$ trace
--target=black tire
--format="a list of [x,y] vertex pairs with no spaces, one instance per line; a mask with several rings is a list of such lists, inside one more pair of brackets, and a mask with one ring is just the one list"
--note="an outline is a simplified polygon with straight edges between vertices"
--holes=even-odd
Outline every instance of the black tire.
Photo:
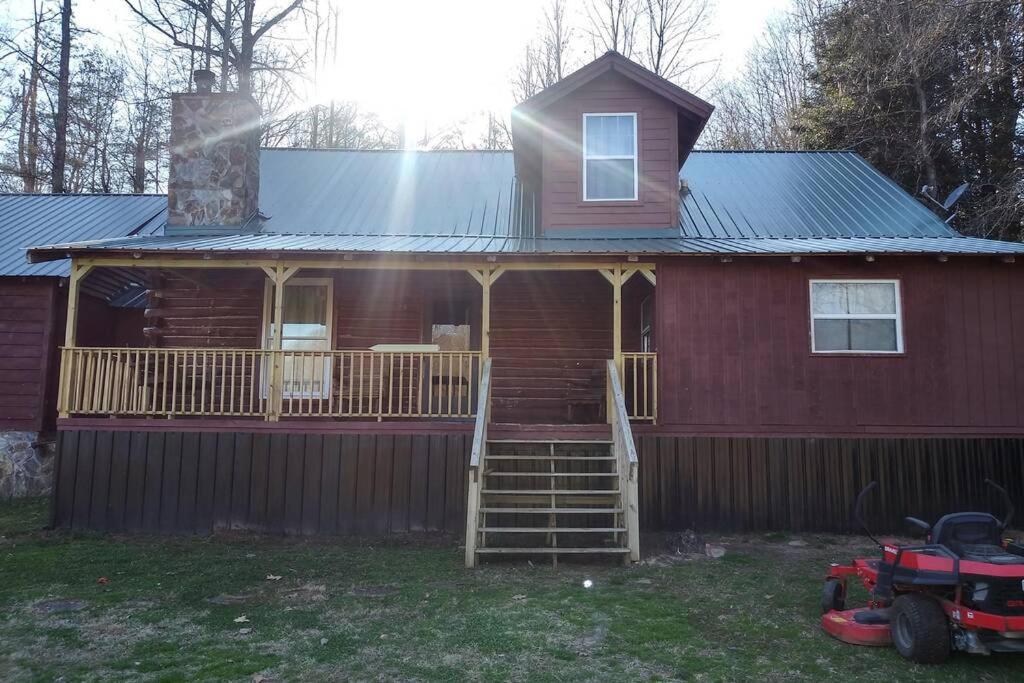
[[834,579],[827,579],[823,585],[821,608],[822,606],[822,613],[827,613],[832,610],[841,611],[845,609],[845,587],[841,581]]
[[935,600],[919,594],[901,595],[894,601],[891,618],[892,638],[894,646],[903,657],[920,664],[932,665],[941,663],[947,659],[951,650],[950,631],[946,614]]

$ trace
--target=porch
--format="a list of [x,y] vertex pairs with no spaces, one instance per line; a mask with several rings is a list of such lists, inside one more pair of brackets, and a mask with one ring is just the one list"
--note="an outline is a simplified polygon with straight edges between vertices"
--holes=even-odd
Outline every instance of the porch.
[[[617,361],[629,420],[657,421],[657,357],[654,351],[654,275],[651,269],[612,263],[592,264],[587,268],[563,264],[472,265],[456,269],[412,262],[396,266],[340,261],[328,268],[307,262],[263,264],[185,260],[152,264],[143,258],[126,261],[81,261],[73,270],[66,342],[61,351],[58,409],[62,418],[88,417],[189,419],[379,421],[470,421],[479,413],[481,369],[487,358],[494,362],[490,408],[494,422],[513,424],[603,424],[610,416],[605,361]],[[128,267],[149,286],[144,312],[146,348],[76,344],[78,289],[85,278]]]

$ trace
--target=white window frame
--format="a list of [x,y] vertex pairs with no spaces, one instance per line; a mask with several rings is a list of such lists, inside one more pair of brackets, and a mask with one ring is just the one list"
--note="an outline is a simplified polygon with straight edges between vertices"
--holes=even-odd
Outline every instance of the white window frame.
[[[333,278],[303,278],[293,277],[286,281],[284,286],[326,286],[326,331],[327,351],[333,350],[333,320],[334,316],[333,297]],[[272,351],[271,328],[271,320],[274,303],[274,284],[267,278],[264,289],[263,318],[261,329],[261,348]],[[329,398],[332,388],[332,380],[333,372],[332,359],[329,355],[324,361],[324,378],[321,383],[321,392],[283,392],[282,398]],[[264,399],[269,398],[269,378],[265,369],[263,373],[262,394]]]
[[[639,201],[639,167],[638,163],[639,151],[638,126],[638,117],[636,112],[595,112],[583,114],[581,147],[583,160],[582,167],[583,186],[582,198],[584,202],[598,202]],[[587,161],[592,160],[622,160],[632,159],[634,176],[633,197],[607,198],[588,198],[587,179]],[[604,117],[621,117],[623,116],[631,117],[633,122],[633,136],[634,146],[632,155],[587,155],[587,124],[589,118]]]
[[[824,355],[894,355],[904,354],[901,283],[898,279],[869,279],[845,278],[843,279],[810,279],[808,287],[808,307],[810,318],[810,337],[812,353]],[[895,320],[896,349],[891,351],[879,350],[858,350],[854,349],[838,350],[817,350],[815,342],[815,322],[818,319],[866,320],[872,319]],[[826,314],[814,312],[814,284],[890,284],[894,286],[895,313],[882,314]]]

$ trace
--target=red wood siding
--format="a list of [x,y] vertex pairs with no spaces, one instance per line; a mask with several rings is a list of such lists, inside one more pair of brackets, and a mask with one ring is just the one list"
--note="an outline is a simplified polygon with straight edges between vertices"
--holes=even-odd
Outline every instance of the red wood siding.
[[611,286],[599,273],[590,271],[566,272],[513,272],[501,275],[492,292],[491,353],[493,359],[492,418],[498,422],[564,423],[570,421],[569,402],[575,403],[571,422],[601,421],[603,414],[605,361],[612,357],[612,313]]
[[[551,105],[541,116],[545,130],[542,144],[541,223],[543,230],[585,228],[669,228],[678,224],[678,142],[677,113],[674,106],[628,79],[608,72]],[[639,202],[582,202],[582,122],[584,113],[634,113],[638,114],[638,141],[640,180]]]
[[55,345],[53,330],[57,305],[57,288],[55,279],[22,280],[11,278],[0,278],[0,429],[34,431],[41,431],[52,419],[49,408],[51,396],[49,389],[51,368],[55,367],[53,356]]
[[[1024,269],[985,258],[953,257],[945,264],[926,257],[880,257],[877,263],[835,258],[806,259],[796,264],[779,258],[751,258],[723,264],[709,259],[668,259],[658,264],[657,335],[661,381],[659,425],[683,433],[1000,433],[1024,433]],[[905,353],[897,356],[812,356],[809,339],[808,279],[846,276],[868,278],[899,278],[902,292]]]

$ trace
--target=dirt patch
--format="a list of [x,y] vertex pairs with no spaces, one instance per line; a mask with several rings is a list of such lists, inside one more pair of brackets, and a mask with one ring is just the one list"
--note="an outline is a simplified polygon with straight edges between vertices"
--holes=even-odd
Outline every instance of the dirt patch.
[[398,592],[398,588],[391,585],[365,585],[361,586],[353,586],[347,594],[355,597],[367,597],[372,598],[383,597],[394,594]]
[[70,612],[74,612],[84,610],[88,606],[86,602],[82,600],[70,599],[52,599],[38,602],[33,605],[33,610],[42,614],[49,614]]
[[283,599],[293,602],[321,602],[327,599],[326,585],[322,583],[307,583],[295,588],[283,591],[281,595]]
[[252,594],[241,594],[237,595],[221,594],[206,599],[208,603],[221,606],[227,606],[247,604],[253,601],[256,596]]
[[608,633],[608,616],[602,613],[594,614],[595,621],[597,622],[592,630],[575,641],[574,645],[574,649],[579,656],[588,656],[601,646],[604,642]]

